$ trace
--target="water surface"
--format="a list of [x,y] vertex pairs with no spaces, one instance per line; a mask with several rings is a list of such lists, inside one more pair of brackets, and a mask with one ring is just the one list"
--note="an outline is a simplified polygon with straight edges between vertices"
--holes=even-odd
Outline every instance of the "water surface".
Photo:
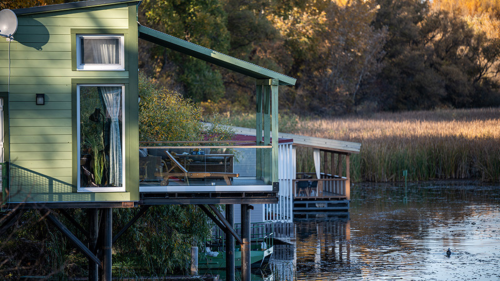
[[[350,217],[346,218],[294,222],[295,246],[276,246],[275,258],[271,261],[269,280],[453,280],[500,280],[500,187],[465,184],[445,184],[412,185],[408,188],[406,204],[404,188],[388,186],[354,186]],[[449,247],[451,256],[445,255]]]

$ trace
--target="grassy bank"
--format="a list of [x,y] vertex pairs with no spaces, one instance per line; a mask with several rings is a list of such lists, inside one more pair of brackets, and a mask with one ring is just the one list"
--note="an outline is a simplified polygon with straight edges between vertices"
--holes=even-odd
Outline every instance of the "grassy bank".
[[[454,179],[479,179],[483,181],[500,181],[500,108],[487,109],[423,111],[396,113],[379,113],[369,116],[354,116],[331,119],[304,119],[288,117],[282,118],[280,130],[302,135],[358,142],[362,143],[361,153],[353,156],[351,169],[354,181],[374,181],[378,182],[402,180],[402,170],[408,170],[409,180]],[[311,170],[313,166],[311,154],[298,152],[299,168]],[[253,124],[254,115],[239,116],[231,120],[238,126]],[[311,160],[302,159],[308,155]]]

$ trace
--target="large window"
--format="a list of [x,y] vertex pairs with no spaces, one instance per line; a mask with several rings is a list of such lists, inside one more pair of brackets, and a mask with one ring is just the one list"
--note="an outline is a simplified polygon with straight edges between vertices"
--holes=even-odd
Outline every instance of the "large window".
[[124,70],[124,35],[76,35],[77,51],[77,70]]
[[78,107],[77,117],[78,153],[79,164],[78,173],[78,191],[83,191],[96,192],[125,191],[124,176],[124,86],[120,85],[79,85],[77,93]]

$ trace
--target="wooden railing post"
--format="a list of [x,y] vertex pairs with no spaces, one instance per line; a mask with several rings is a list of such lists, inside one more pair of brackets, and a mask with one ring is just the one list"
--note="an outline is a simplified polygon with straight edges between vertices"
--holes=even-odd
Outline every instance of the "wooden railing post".
[[347,198],[347,200],[350,200],[350,155],[346,155],[346,189],[345,194]]

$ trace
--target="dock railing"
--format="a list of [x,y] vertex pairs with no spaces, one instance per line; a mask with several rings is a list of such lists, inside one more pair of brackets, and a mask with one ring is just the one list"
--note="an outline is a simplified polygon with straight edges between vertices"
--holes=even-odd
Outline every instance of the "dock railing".
[[[307,199],[317,199],[340,198],[345,198],[350,201],[350,183],[348,178],[335,175],[321,173],[321,179],[309,178],[297,179],[293,180],[293,190],[294,198]],[[303,177],[317,175],[314,173],[299,173],[298,176],[300,175]]]

